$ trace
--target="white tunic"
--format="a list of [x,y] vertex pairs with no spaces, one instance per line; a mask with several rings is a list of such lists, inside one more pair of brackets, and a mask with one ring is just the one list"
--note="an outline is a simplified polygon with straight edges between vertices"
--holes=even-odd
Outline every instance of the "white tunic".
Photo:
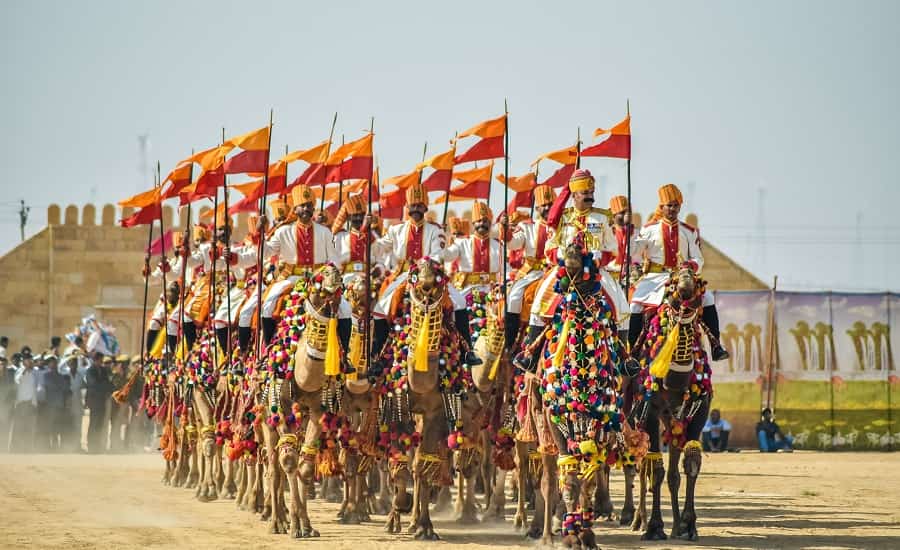
[[[279,227],[266,241],[263,252],[265,260],[274,255],[278,255],[281,262],[293,265],[297,264],[297,240],[295,223]],[[329,228],[316,222],[312,222],[313,232],[313,263],[318,265],[330,262],[339,267],[341,263],[334,245],[333,236]],[[257,254],[256,247],[249,246],[239,253],[241,265],[257,263]]]
[[[631,312],[640,312],[644,306],[660,306],[672,269],[676,270],[681,262],[689,262],[693,264],[698,274],[702,269],[704,261],[700,245],[699,231],[691,226],[682,222],[678,222],[678,233],[675,265],[666,265],[666,242],[664,232],[664,225],[673,226],[664,220],[658,220],[643,227],[632,244],[633,257],[650,261],[650,270],[637,282],[631,301]],[[704,305],[711,305],[712,295],[704,298]]]

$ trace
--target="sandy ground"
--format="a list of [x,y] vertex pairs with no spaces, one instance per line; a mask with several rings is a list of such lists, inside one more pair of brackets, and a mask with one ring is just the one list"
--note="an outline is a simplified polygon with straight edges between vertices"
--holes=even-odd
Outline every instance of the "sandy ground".
[[[162,461],[158,455],[2,455],[0,459],[0,548],[269,548],[282,547],[376,549],[436,547],[463,543],[468,550],[539,546],[513,530],[510,510],[506,524],[456,525],[451,519],[438,519],[435,526],[444,541],[420,544],[409,535],[391,536],[382,531],[382,517],[362,526],[344,527],[334,520],[338,505],[314,501],[311,510],[314,526],[321,530],[321,539],[299,540],[266,534],[265,526],[252,514],[236,511],[233,500],[202,504],[193,499],[191,491],[161,486]],[[706,455],[698,487],[699,547],[714,548],[900,548],[900,454],[812,453],[761,455],[752,451],[738,454]],[[641,545],[638,534],[612,523],[597,524],[598,541],[603,548],[691,548],[696,546],[678,541]],[[617,472],[613,481],[614,502],[621,504],[623,479]],[[667,498],[663,499],[667,532],[670,526]]]

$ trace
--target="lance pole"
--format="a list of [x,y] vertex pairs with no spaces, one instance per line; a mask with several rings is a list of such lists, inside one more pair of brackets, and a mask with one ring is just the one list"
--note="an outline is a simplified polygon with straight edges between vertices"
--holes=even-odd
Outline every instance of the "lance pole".
[[[160,205],[159,216],[161,247],[161,256],[164,263],[166,260],[165,237],[164,221],[162,205]],[[168,323],[164,321],[164,341],[163,364],[168,366],[169,360],[168,337]],[[166,287],[166,273],[165,269],[161,269],[162,275],[164,310],[168,316],[168,308],[167,299],[165,295]],[[160,187],[160,163],[157,161],[156,186]]]
[[[507,233],[509,229],[508,218],[507,221],[502,227],[503,233],[501,241],[502,247],[502,256],[501,261],[502,277],[501,284],[503,289],[504,319],[508,318],[507,289],[507,285],[508,237]],[[509,201],[508,171],[509,157],[508,153],[509,145],[508,107],[506,98],[504,101],[504,199],[502,207],[505,211]],[[504,349],[508,348],[509,342],[504,341]],[[504,331],[504,339],[506,333]]]
[[[223,169],[223,187],[224,209],[224,217],[226,237],[224,245],[224,253],[226,268],[226,278],[225,283],[226,305],[227,309],[225,318],[226,338],[226,365],[230,364],[231,360],[231,337],[230,330],[231,308],[230,285],[231,281],[230,258],[230,246],[232,229],[231,224],[231,218],[229,210],[229,196],[227,182],[227,174],[224,173],[224,166]],[[224,145],[225,137],[225,129],[223,126],[222,133],[222,140]],[[266,171],[268,171],[268,158],[267,165]]]
[[[338,113],[335,112],[329,136],[328,144],[326,148],[325,161],[326,163],[331,152],[330,149],[336,124]],[[327,164],[321,168],[324,170],[324,175],[321,187],[320,210],[324,211],[325,194],[327,174]]]
[[[261,334],[262,326],[262,298],[263,290],[262,286],[263,278],[263,257],[266,239],[264,230],[260,230],[259,235],[259,241],[257,253],[257,283],[256,287],[257,299],[257,308],[256,361],[260,360],[262,345],[262,338]],[[273,123],[273,109],[270,109],[270,116],[268,142],[263,183],[263,192],[260,198],[258,215],[261,219],[265,214],[266,204],[266,198],[268,191],[269,159],[271,147],[271,138]]]
[[[371,284],[371,253],[373,233],[369,223],[364,229],[366,242],[364,284],[365,292],[364,304],[365,308],[365,315],[363,321],[363,347],[365,354],[367,365],[372,361],[371,354],[373,350],[371,348],[370,329],[371,309],[371,297],[372,293]],[[372,211],[374,168],[374,163],[373,163],[367,187],[368,196],[367,203],[367,211],[368,219],[371,219]],[[374,117],[372,117],[370,123],[370,135],[374,135]]]
[[[450,199],[450,192],[455,166],[451,170],[451,174],[447,184],[446,189],[443,213],[442,220],[442,226],[446,228],[447,225],[448,211]],[[453,145],[453,151],[452,156],[456,157],[455,156],[456,144],[458,132],[454,134]]]
[[[628,222],[625,227],[626,242],[625,251],[625,263],[622,267],[624,270],[624,289],[626,297],[629,297],[631,264],[631,245],[633,226],[631,219],[632,214],[631,179],[631,156],[630,151],[626,163],[626,180],[627,186],[626,193]],[[626,100],[626,115],[630,117],[630,101]]]

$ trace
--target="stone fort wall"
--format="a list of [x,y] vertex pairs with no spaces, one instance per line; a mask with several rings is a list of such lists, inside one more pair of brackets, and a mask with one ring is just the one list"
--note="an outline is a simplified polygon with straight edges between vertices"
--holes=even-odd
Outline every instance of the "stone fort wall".
[[[0,335],[9,336],[13,350],[27,344],[39,352],[48,348],[50,335],[62,336],[78,325],[83,317],[91,314],[116,327],[117,336],[125,353],[136,353],[140,345],[141,316],[143,303],[143,279],[140,273],[148,236],[148,227],[123,228],[118,225],[119,220],[131,214],[130,209],[120,209],[110,204],[98,208],[91,203],[80,208],[71,204],[63,210],[56,204],[47,208],[48,225],[0,259]],[[766,285],[727,257],[717,248],[704,241],[705,266],[703,273],[713,289],[726,290],[764,289]],[[186,209],[182,208],[177,215],[171,207],[164,207],[163,222],[165,228],[183,230],[187,220]],[[235,221],[235,240],[243,238],[247,229],[247,214],[240,214]],[[160,285],[151,285],[148,303],[152,306],[161,291]],[[210,208],[206,207],[193,219],[202,218]],[[696,225],[696,216],[688,215],[687,222]]]

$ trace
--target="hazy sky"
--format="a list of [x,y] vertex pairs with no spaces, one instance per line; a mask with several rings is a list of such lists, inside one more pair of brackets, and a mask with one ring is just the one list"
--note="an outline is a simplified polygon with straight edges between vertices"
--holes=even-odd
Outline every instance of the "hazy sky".
[[[334,111],[339,113],[336,136],[359,137],[375,116],[376,154],[384,177],[410,171],[420,157],[424,140],[432,153],[445,149],[453,132],[502,113],[504,97],[509,99],[511,174],[522,174],[537,155],[573,143],[579,125],[588,145],[592,129],[614,123],[624,117],[626,99],[631,99],[633,142],[632,183],[636,210],[647,213],[655,206],[657,186],[674,181],[686,194],[685,210],[698,213],[703,236],[766,281],[778,273],[780,287],[797,289],[900,290],[900,98],[900,1],[653,2],[232,2],[6,1],[0,7],[3,85],[0,89],[0,153],[5,170],[0,208],[0,253],[19,241],[17,206],[19,198],[33,206],[28,235],[44,227],[47,204],[111,203],[151,186],[150,175],[142,174],[138,135],[149,135],[148,163],[161,161],[164,173],[192,150],[217,144],[223,125],[231,136],[262,126],[274,108],[273,149],[308,147],[326,138]],[[624,161],[588,159],[583,164],[600,177],[600,200],[625,191]]]

